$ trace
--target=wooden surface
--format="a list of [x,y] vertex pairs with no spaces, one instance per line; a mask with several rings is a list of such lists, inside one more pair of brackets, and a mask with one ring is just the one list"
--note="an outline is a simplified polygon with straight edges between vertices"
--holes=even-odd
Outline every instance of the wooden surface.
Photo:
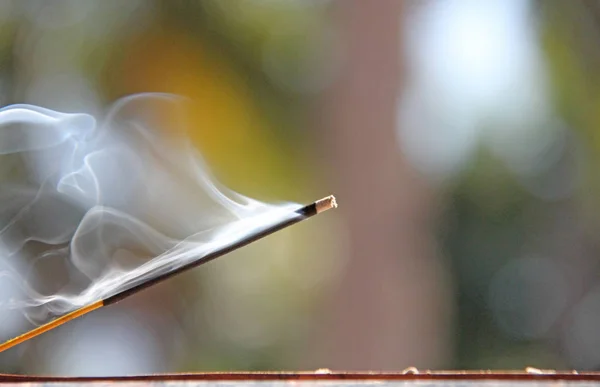
[[546,386],[600,386],[600,373],[552,372],[542,372],[534,369],[527,372],[509,372],[505,373],[481,372],[425,372],[415,373],[414,369],[407,372],[397,373],[339,373],[325,371],[321,372],[291,373],[219,373],[175,374],[117,377],[92,377],[70,378],[36,376],[0,375],[0,386],[58,386],[87,384],[97,386],[109,385],[144,386],[183,386],[198,385],[207,386],[211,385],[224,386],[261,386],[286,387],[291,385],[346,386],[382,385],[389,386],[480,386],[521,386],[525,387]]

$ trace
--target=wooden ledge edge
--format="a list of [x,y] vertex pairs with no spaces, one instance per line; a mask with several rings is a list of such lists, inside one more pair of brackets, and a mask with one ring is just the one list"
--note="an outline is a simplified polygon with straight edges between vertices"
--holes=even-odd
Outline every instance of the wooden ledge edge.
[[526,371],[493,371],[489,370],[471,371],[420,371],[412,368],[401,372],[343,372],[324,370],[300,372],[232,372],[180,373],[110,377],[73,377],[39,376],[0,374],[0,382],[24,383],[39,382],[103,382],[126,381],[279,381],[320,381],[324,380],[385,381],[438,380],[470,380],[527,381],[539,380],[556,381],[600,381],[600,372],[559,371],[530,369]]

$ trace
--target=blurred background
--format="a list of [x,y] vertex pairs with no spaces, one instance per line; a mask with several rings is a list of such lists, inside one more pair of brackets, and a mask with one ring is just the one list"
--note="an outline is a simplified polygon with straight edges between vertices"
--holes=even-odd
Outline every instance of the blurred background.
[[[556,368],[600,371],[600,71],[600,3],[593,0],[423,0],[419,1],[303,0],[89,0],[20,1],[0,0],[0,104],[29,103],[68,112],[85,112],[101,117],[108,105],[121,96],[142,92],[171,92],[190,98],[185,110],[190,136],[222,184],[259,200],[310,202],[333,192],[341,208],[284,231],[115,306],[101,310],[1,354],[0,372],[64,375],[116,375],[180,371],[338,369],[359,370],[401,370],[407,367],[457,369]],[[1,310],[0,339],[7,339],[32,327],[19,311]],[[18,290],[0,276],[0,300],[13,298]],[[61,274],[50,269],[41,281],[61,280]]]

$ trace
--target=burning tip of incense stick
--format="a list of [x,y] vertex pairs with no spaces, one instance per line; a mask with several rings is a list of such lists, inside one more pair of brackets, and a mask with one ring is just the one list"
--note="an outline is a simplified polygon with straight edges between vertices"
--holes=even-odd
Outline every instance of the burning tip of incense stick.
[[332,208],[337,208],[337,203],[335,197],[332,195],[319,200],[315,203],[316,207],[317,213],[320,213]]

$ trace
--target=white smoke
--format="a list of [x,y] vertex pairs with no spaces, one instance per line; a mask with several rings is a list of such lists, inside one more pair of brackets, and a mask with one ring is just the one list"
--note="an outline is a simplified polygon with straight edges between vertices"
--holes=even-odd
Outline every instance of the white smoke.
[[59,288],[44,292],[32,285],[34,278],[21,278],[9,270],[0,271],[0,281],[11,280],[22,288],[25,298],[3,303],[12,308],[41,307],[45,313],[61,314],[116,293],[155,276],[170,271],[231,243],[250,233],[291,216],[299,206],[295,204],[269,205],[247,198],[218,186],[208,172],[200,156],[186,140],[181,123],[171,114],[181,102],[173,96],[158,94],[142,94],[125,98],[114,104],[101,122],[87,114],[62,113],[31,105],[13,105],[0,109],[0,260],[5,262],[5,267],[29,265],[34,276],[55,275],[57,269],[66,280]]

